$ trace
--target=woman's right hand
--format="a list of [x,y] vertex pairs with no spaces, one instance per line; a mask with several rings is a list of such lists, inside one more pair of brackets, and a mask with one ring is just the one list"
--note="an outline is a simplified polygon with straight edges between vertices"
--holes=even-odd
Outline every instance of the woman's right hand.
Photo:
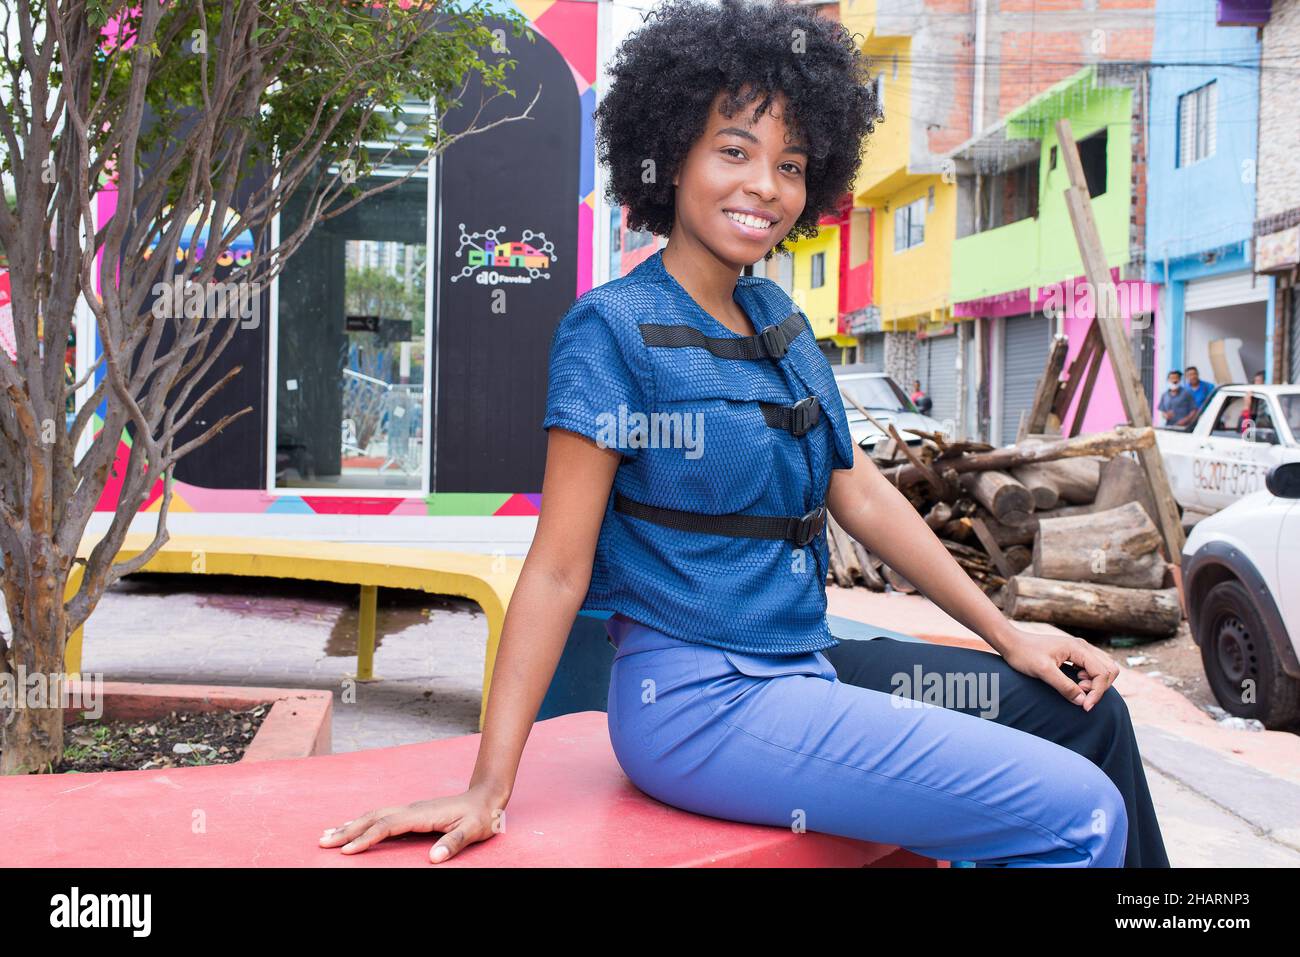
[[445,832],[430,850],[429,858],[434,864],[449,859],[467,845],[485,840],[504,829],[504,806],[485,789],[472,787],[462,794],[413,802],[407,805],[382,808],[370,811],[338,827],[326,830],[320,839],[320,847],[339,847],[346,854],[358,853],[387,838],[411,832],[420,833]]

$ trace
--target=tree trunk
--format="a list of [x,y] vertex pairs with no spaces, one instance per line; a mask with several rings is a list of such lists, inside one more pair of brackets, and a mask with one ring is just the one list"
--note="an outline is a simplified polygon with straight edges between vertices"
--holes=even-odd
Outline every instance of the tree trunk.
[[961,484],[972,497],[983,506],[999,521],[1005,524],[1024,524],[1035,509],[1034,499],[1030,491],[1008,474],[997,469],[964,474],[960,479]]
[[1021,466],[1010,470],[1010,475],[1028,489],[1032,495],[1035,510],[1050,510],[1060,504],[1061,492],[1053,477],[1041,470],[1039,466]]
[[1014,545],[1005,550],[1004,557],[1013,575],[1018,574],[1028,568],[1032,560],[1031,549],[1023,545]]
[[[1123,451],[1152,448],[1155,444],[1155,431],[1152,427],[1138,428],[1122,426],[1112,431],[1093,434],[1052,442],[1039,442],[997,449],[993,451],[955,457],[941,461],[942,468],[962,473],[991,469],[1008,469],[1027,464],[1064,458],[1098,455],[1107,459]],[[881,469],[883,475],[896,487],[900,489],[925,479],[923,472],[908,464],[901,466]]]
[[[4,592],[12,630],[6,654],[7,681],[14,694],[0,713],[0,775],[35,773],[57,769],[63,755],[63,658],[66,635],[66,618],[62,598],[67,576],[53,556],[41,555],[27,568],[15,567],[14,555],[5,563]],[[42,704],[46,707],[29,707],[28,687],[39,683],[39,697],[34,690],[32,704]]]
[[1091,514],[1095,509],[1090,505],[1068,505],[1045,511],[1037,511],[1030,513],[1026,521],[1017,525],[1009,525],[999,522],[992,515],[986,514],[981,515],[989,531],[999,546],[1006,547],[1012,545],[1032,545],[1042,520],[1069,516]]
[[1140,464],[1127,456],[1117,455],[1106,463],[1102,468],[1094,504],[1097,509],[1106,509],[1134,501],[1138,502],[1158,528],[1158,514],[1146,474]]
[[1055,581],[1018,574],[1008,582],[1004,612],[1013,619],[1047,622],[1063,627],[1072,626],[1115,632],[1173,636],[1181,619],[1177,588],[1149,590],[1088,583]]
[[830,562],[830,570],[835,582],[839,587],[850,588],[854,586],[857,558],[851,547],[852,538],[827,514],[828,551]]
[[1151,520],[1138,502],[1129,502],[1120,507],[1085,515],[1041,520],[1033,549],[1033,575],[1038,578],[1120,585],[1132,588],[1159,589],[1164,579],[1166,563],[1160,553],[1161,535]]
[[[1048,485],[1064,503],[1075,504],[1092,503],[1096,496],[1103,459],[1093,456],[1075,458],[1055,460],[1017,467],[1012,470],[1012,475],[1032,490],[1039,483]],[[1038,501],[1036,491],[1036,501],[1038,509],[1055,508],[1060,502],[1044,505]]]
[[878,570],[880,562],[861,545],[855,539],[853,545],[856,552],[866,587],[875,592],[884,592],[886,585]]

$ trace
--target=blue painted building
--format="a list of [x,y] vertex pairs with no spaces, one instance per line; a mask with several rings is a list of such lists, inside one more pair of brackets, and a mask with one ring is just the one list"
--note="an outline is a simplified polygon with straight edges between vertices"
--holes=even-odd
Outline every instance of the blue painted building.
[[1260,46],[1254,26],[1219,26],[1214,0],[1157,0],[1150,86],[1146,227],[1146,279],[1160,285],[1158,349],[1155,380],[1161,390],[1168,371],[1195,365],[1203,378],[1216,383],[1250,380],[1257,371],[1272,369],[1273,315],[1273,278],[1254,273],[1252,239],[1255,218]]

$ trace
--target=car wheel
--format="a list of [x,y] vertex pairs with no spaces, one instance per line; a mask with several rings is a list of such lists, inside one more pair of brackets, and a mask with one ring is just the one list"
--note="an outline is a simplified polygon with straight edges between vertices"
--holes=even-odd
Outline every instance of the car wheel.
[[1267,729],[1287,729],[1300,722],[1300,682],[1284,672],[1249,593],[1239,581],[1229,580],[1216,585],[1205,595],[1199,617],[1199,642],[1204,669],[1212,691],[1223,708],[1233,715],[1260,720]]

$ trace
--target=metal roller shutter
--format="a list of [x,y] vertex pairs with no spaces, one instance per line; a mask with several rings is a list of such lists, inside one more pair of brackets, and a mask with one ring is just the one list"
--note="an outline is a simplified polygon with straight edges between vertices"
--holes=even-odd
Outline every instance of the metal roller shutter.
[[861,362],[867,367],[867,371],[880,372],[884,370],[884,333],[873,333],[861,336]]
[[958,401],[957,378],[958,338],[956,333],[918,341],[918,376],[922,381],[923,387],[932,400],[931,417],[941,422],[951,421],[955,430]]
[[1184,310],[1188,312],[1210,309],[1250,302],[1267,302],[1269,286],[1266,277],[1258,276],[1250,270],[1226,275],[1190,281],[1185,285]]
[[1005,445],[1015,442],[1022,411],[1027,415],[1031,409],[1037,386],[1046,366],[1051,340],[1052,323],[1044,316],[1031,316],[1008,317],[1004,322],[1004,352],[1001,425],[1001,443]]

